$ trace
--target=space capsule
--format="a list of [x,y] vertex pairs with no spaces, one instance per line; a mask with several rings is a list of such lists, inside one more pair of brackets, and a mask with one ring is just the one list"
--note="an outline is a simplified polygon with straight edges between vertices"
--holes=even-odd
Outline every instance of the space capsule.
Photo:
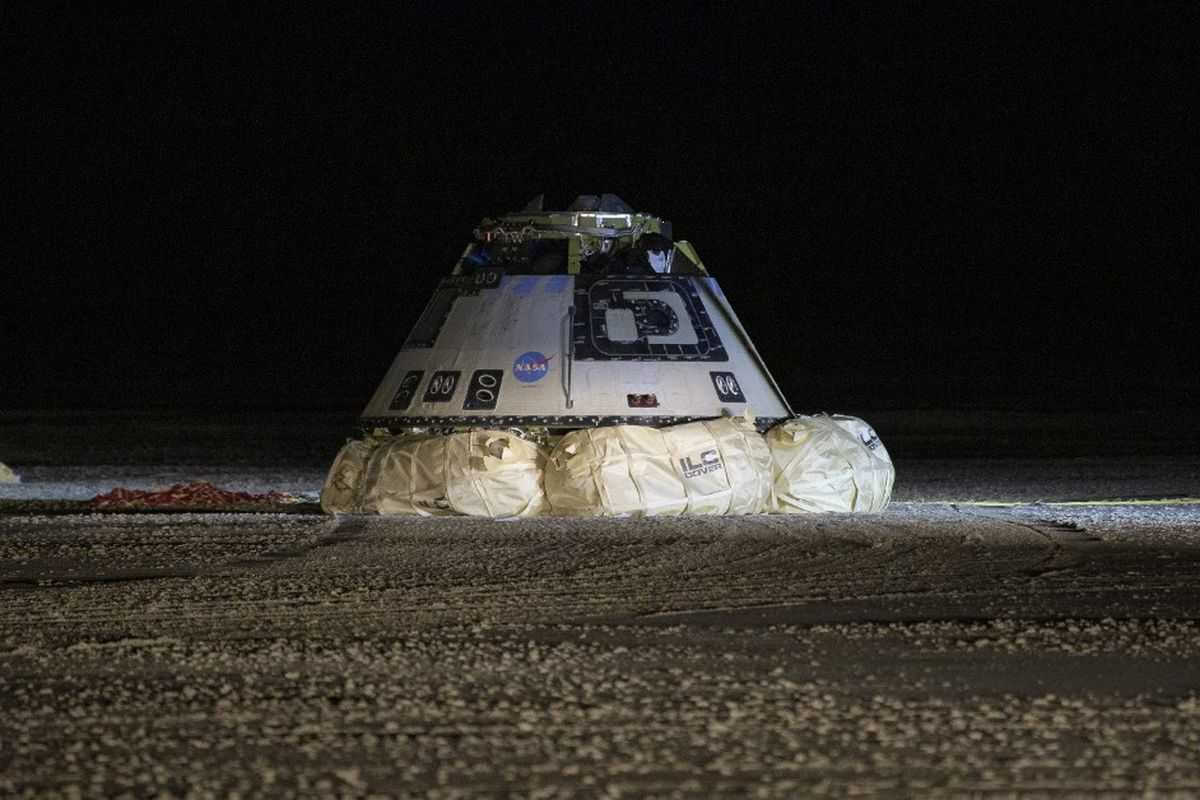
[[624,424],[666,426],[706,419],[752,415],[760,432],[794,415],[723,293],[689,242],[673,240],[670,222],[651,214],[636,212],[616,195],[580,196],[563,211],[547,211],[541,194],[520,211],[482,220],[450,275],[442,280],[361,416],[362,429],[379,434],[487,429],[537,431],[553,436],[577,429]]

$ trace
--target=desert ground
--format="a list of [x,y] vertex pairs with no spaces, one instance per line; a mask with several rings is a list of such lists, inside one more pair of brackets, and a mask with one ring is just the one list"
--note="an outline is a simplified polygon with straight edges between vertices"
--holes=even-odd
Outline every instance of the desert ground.
[[1200,792],[1200,496],[1200,460],[1191,427],[1141,420],[1106,429],[1087,414],[924,412],[866,413],[896,458],[894,504],[881,515],[504,521],[281,514],[120,514],[36,512],[35,500],[81,500],[119,485],[150,488],[196,477],[237,489],[315,494],[346,427],[338,417],[199,419],[160,414],[79,416],[52,413],[0,415],[0,458],[23,478],[0,489],[0,789],[6,796],[189,795],[433,795],[629,796],[962,795],[1194,796]]

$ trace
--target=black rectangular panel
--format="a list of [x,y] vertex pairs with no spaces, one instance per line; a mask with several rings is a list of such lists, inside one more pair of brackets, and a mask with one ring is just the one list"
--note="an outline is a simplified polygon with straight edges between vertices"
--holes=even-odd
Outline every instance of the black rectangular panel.
[[424,374],[424,370],[413,370],[407,372],[389,406],[389,410],[396,411],[403,411],[409,407]]
[[423,398],[424,402],[429,403],[450,401],[456,390],[462,371],[435,371],[432,376],[426,388]]
[[[634,361],[700,361],[723,362],[730,360],[712,321],[690,278],[664,275],[590,278],[576,275],[574,328],[572,332],[575,359],[581,361],[629,360]],[[635,321],[638,337],[633,341],[615,341],[607,337],[606,316],[610,308],[627,310]],[[691,327],[697,342],[690,344],[650,343],[649,337],[659,337],[673,332],[683,326]],[[686,318],[675,318],[666,301],[642,298],[632,299],[624,297],[627,292],[677,297],[687,312]]]
[[498,370],[480,369],[473,372],[463,405],[463,410],[494,410],[496,406],[504,371]]
[[719,400],[723,402],[730,402],[745,403],[746,399],[738,381],[732,372],[719,372],[715,371],[709,373]]
[[457,290],[453,287],[447,287],[443,286],[436,291],[404,344],[402,349],[417,348],[430,348],[434,346],[438,336],[458,296]]

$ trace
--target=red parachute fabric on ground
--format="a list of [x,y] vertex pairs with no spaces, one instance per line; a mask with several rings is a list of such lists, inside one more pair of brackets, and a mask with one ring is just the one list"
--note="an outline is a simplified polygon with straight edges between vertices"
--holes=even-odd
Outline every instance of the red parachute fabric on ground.
[[300,498],[296,495],[273,491],[262,494],[226,490],[205,481],[193,481],[186,484],[176,484],[165,490],[135,490],[119,487],[106,494],[96,496],[88,503],[92,508],[103,509],[172,508],[229,508],[233,510],[243,506],[297,502]]

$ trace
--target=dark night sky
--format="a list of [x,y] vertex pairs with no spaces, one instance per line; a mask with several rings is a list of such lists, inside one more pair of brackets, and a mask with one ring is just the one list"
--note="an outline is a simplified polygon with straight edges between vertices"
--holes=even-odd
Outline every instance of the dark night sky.
[[48,4],[1,19],[3,240],[0,250],[0,406],[363,406],[440,277],[446,275],[481,216],[519,208],[538,191],[567,202],[576,194],[609,191],[671,219],[715,273],[795,407],[806,410],[849,402],[970,404],[1002,399],[1132,406],[1193,401],[1198,387],[1195,300],[1197,236],[1196,13],[1181,5],[883,4],[812,6],[784,18],[768,5],[639,4],[624,14],[605,4],[497,4],[477,10],[402,4],[287,13],[274,7],[223,13],[201,5],[125,12]]

